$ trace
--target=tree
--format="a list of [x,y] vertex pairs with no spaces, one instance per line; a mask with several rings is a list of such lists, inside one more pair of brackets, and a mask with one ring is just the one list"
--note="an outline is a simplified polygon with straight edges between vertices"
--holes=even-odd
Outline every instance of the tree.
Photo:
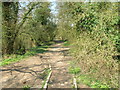
[[59,8],[58,21],[58,35],[64,39],[67,39],[71,46],[71,51],[75,58],[82,71],[81,74],[88,75],[92,78],[94,77],[97,80],[101,81],[101,83],[105,83],[111,87],[118,87],[118,83],[117,85],[118,79],[118,69],[119,63],[118,65],[119,60],[114,60],[113,56],[119,55],[119,52],[117,52],[117,48],[118,48],[120,44],[119,42],[120,38],[119,36],[120,36],[118,27],[120,19],[118,15],[118,3],[104,2],[98,2],[90,3],[92,2],[87,3],[81,2],[82,3],[72,2],[66,2],[62,3],[59,3],[58,6],[60,9]]
[[[3,25],[3,45],[4,43],[2,50],[3,48],[3,54],[9,54],[16,53],[18,49],[22,49],[23,52],[25,52],[25,49],[29,47],[29,48],[33,46],[31,44],[33,44],[33,43],[38,46],[47,41],[52,40],[53,40],[54,36],[52,32],[52,31],[54,32],[55,25],[51,19],[50,11],[51,12],[50,8],[50,3],[46,2],[45,3],[39,2],[29,2],[28,4],[24,3],[24,5],[25,7],[22,6],[23,3],[13,2],[4,2],[2,3],[3,11],[3,21],[2,19]],[[30,45],[26,45],[29,43]],[[53,28],[50,27],[54,26],[53,27]]]
[[11,54],[13,51],[13,47],[15,36],[16,25],[17,21],[18,9],[18,2],[4,2],[2,3],[2,7],[3,11],[2,9],[3,13],[3,33],[4,31],[3,35],[3,37],[4,35],[3,40],[5,39],[5,44],[4,42],[5,48],[4,46],[3,50],[4,48],[3,53]]

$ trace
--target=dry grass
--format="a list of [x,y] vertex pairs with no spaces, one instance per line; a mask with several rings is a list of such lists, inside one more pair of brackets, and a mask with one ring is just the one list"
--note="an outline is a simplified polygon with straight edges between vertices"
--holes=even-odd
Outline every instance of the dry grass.
[[[78,66],[81,68],[81,74],[89,75],[91,78],[95,78],[95,79],[100,81],[101,83],[109,85],[109,86],[114,88],[118,87],[118,74],[119,70],[118,65],[119,67],[119,63],[118,61],[113,59],[112,56],[116,55],[118,53],[115,50],[113,42],[111,42],[106,36],[105,38],[103,34],[102,34],[98,36],[97,35],[93,37],[90,37],[94,35],[90,34],[92,35],[85,33],[81,33],[83,34],[80,34],[79,38],[74,38],[70,39],[71,44],[72,42],[72,46],[71,50],[72,54],[75,58],[77,61]],[[102,44],[100,43],[104,42],[106,43]]]

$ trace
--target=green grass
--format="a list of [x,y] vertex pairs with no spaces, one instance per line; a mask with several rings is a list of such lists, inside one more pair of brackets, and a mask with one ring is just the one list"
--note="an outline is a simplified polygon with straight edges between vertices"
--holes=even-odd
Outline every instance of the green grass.
[[76,74],[80,73],[80,71],[81,71],[79,67],[70,67],[69,69],[69,73],[73,74],[77,75]]
[[23,85],[23,90],[30,90],[31,86],[27,85],[25,85],[24,87]]
[[69,46],[70,44],[68,41],[64,42],[63,46],[64,45],[65,46]]
[[76,66],[76,62],[74,61],[70,62],[70,64],[69,73],[74,74],[77,80],[77,84],[80,84],[81,83],[86,85],[92,88],[103,88],[101,89],[105,88],[105,90],[108,88],[111,88],[106,84],[101,83],[99,80],[98,80],[92,77],[93,76],[85,75],[81,74],[81,70],[82,71],[79,66]]
[[33,56],[38,53],[43,53],[47,51],[47,50],[45,49],[49,47],[46,45],[44,46],[42,46],[31,48],[23,55],[15,55],[15,56],[11,58],[5,59],[0,63],[0,66],[2,66],[10,64],[14,62],[16,62],[22,60],[24,58],[26,58],[30,56]]
[[77,75],[77,82],[80,83],[86,84],[88,86],[92,88],[110,88],[108,85],[104,84],[103,84],[99,81],[94,78],[89,77],[91,76],[83,75]]
[[53,41],[49,41],[51,42],[47,42],[44,44],[42,45],[51,45],[56,43]]

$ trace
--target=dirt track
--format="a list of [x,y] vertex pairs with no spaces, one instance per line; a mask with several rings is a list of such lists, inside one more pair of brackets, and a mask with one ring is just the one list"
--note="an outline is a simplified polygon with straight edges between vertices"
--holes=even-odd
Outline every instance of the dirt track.
[[52,68],[52,74],[48,84],[48,88],[72,88],[73,84],[72,83],[72,79],[73,79],[72,75],[68,73],[69,63],[69,62],[71,58],[72,57],[68,56],[66,52],[70,49],[62,46],[63,43],[57,43],[59,44],[52,45],[47,49],[48,51],[42,54],[39,53],[35,56],[30,57],[24,60],[22,60],[16,63],[5,66],[1,68],[2,70],[2,81],[1,79],[2,84],[2,88],[21,88],[27,85],[28,85],[33,88],[41,88],[44,81],[43,77],[41,73],[43,72],[46,67],[47,69],[50,64]]

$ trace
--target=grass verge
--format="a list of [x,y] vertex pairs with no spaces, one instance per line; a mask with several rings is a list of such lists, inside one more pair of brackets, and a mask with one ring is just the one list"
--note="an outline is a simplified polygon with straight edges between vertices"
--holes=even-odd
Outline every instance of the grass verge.
[[2,63],[1,61],[0,66],[4,66],[12,63],[15,62],[19,61],[30,56],[33,56],[38,53],[43,53],[47,51],[46,48],[50,47],[48,45],[44,45],[44,46],[35,47],[31,48],[23,55],[11,55],[11,58],[6,59],[2,60]]
[[[93,76],[85,75],[81,74],[81,70],[82,71],[78,66],[77,67],[74,61],[73,61],[69,63],[71,64],[69,65],[71,65],[69,69],[69,73],[74,74],[77,80],[78,87],[79,87],[80,89],[79,84],[85,84],[85,85],[90,87],[91,88],[103,88],[101,89],[105,88],[105,90],[108,88],[111,88],[106,84],[101,83],[99,80],[98,80],[92,77]],[[116,90],[115,88],[114,90]]]
[[70,46],[70,43],[67,41],[65,41],[63,45],[66,46]]
[[108,85],[104,84],[103,84],[98,80],[94,79],[96,78],[91,78],[90,76],[84,75],[79,74],[78,76],[77,74],[77,80],[78,84],[82,83],[92,88],[110,88]]
[[23,85],[23,90],[30,90],[31,86],[27,85],[25,85],[24,87]]

